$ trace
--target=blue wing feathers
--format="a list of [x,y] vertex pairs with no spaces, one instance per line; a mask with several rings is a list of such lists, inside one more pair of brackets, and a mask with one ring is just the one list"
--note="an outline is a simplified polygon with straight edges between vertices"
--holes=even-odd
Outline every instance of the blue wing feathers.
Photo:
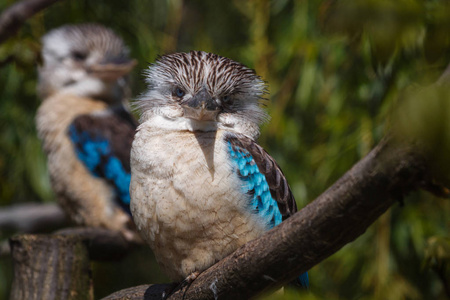
[[129,172],[125,171],[121,163],[116,157],[110,156],[105,168],[105,176],[113,182],[115,187],[122,202],[129,205],[130,203],[129,187],[131,179],[131,175]]
[[282,217],[276,201],[272,197],[270,193],[269,186],[264,175],[258,171],[259,169],[250,153],[247,150],[237,146],[234,146],[228,141],[229,153],[232,160],[239,173],[241,179],[243,183],[242,187],[244,192],[252,195],[249,205],[254,212],[256,214],[271,228],[281,223]]
[[134,133],[134,126],[130,123],[120,123],[120,119],[115,116],[114,122],[114,126],[119,127],[122,133],[118,135],[113,132],[111,122],[107,123],[105,120],[97,119],[91,116],[86,115],[78,118],[70,125],[68,132],[69,136],[73,143],[78,158],[94,176],[103,178],[109,182],[113,187],[118,204],[127,212],[130,213],[129,206],[130,202],[129,187],[131,177],[129,165],[129,152],[131,148],[131,143]]
[[304,273],[297,278],[297,282],[300,286],[304,288],[308,288],[309,286],[309,277],[307,272]]
[[[243,183],[242,189],[244,193],[252,195],[249,205],[253,212],[263,219],[269,228],[272,228],[280,224],[283,220],[283,216],[280,210],[279,203],[273,196],[266,175],[261,172],[252,154],[246,149],[228,140],[228,151],[231,159]],[[308,273],[306,272],[297,277],[295,284],[305,288],[309,288],[309,280]],[[286,214],[287,207],[291,209],[291,214],[296,211],[295,201],[290,206],[285,204],[283,208],[284,213]],[[278,168],[275,170],[264,170],[267,171],[271,171],[278,172],[282,174],[275,162],[272,164]],[[288,200],[294,201],[293,196],[292,198],[288,197]],[[291,195],[290,190],[289,189],[287,195]],[[272,159],[267,155],[267,159]],[[286,182],[286,186],[280,185],[286,188],[287,184]],[[285,215],[287,218],[289,215]]]
[[76,146],[76,152],[78,157],[91,172],[96,176],[100,176],[98,169],[102,161],[102,157],[106,155],[110,152],[108,142],[99,138],[91,138],[87,132],[78,132],[73,124],[69,127],[69,135],[72,141]]

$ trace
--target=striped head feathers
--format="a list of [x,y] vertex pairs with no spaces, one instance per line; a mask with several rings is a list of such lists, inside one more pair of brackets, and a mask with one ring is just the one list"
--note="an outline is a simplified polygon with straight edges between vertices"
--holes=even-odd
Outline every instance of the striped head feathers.
[[42,38],[42,54],[43,64],[39,69],[39,85],[38,90],[43,98],[58,92],[67,92],[81,96],[103,98],[108,101],[112,98],[122,98],[126,84],[124,78],[133,68],[136,62],[129,58],[129,52],[122,39],[110,29],[98,24],[81,24],[77,25],[67,25],[52,30]]
[[154,126],[178,130],[205,131],[216,130],[220,128],[248,135],[254,137],[258,135],[260,124],[269,118],[261,107],[266,91],[266,85],[256,73],[242,64],[215,54],[198,51],[193,51],[188,53],[177,53],[160,57],[145,72],[148,89],[139,99],[135,101],[135,106],[141,111],[141,122],[152,121]]

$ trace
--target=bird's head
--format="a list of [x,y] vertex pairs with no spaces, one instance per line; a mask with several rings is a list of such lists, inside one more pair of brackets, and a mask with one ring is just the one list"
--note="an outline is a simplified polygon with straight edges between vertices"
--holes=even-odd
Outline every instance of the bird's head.
[[81,96],[98,98],[107,101],[113,101],[122,100],[128,86],[126,75],[130,72],[137,62],[129,58],[128,53],[129,52],[122,39],[109,29],[97,24],[82,24],[78,25],[68,25],[52,30],[42,38],[42,55],[43,63],[39,70],[39,93],[43,99],[57,92],[68,92]]
[[141,122],[150,120],[157,126],[181,130],[202,131],[211,131],[220,128],[237,132],[254,137],[259,134],[259,125],[268,118],[261,106],[266,89],[265,83],[256,75],[254,71],[241,64],[230,59],[213,54],[197,51],[193,51],[189,53],[179,53],[163,56],[150,66],[146,73],[146,78],[149,88],[135,103],[137,108],[141,110]]

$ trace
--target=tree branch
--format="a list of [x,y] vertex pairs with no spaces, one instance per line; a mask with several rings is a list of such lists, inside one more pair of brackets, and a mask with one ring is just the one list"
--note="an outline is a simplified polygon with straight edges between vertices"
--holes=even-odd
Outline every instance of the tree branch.
[[[433,180],[428,173],[427,159],[417,148],[392,142],[383,141],[331,187],[310,204],[263,236],[246,244],[204,272],[188,287],[173,294],[169,299],[247,299],[259,294],[277,289],[339,250],[342,247],[364,233],[367,228],[397,200],[401,200],[404,195],[426,185]],[[155,286],[139,286],[133,289],[134,299],[153,299],[146,296],[146,292]],[[122,299],[115,293],[104,299]]]
[[14,268],[14,277],[11,295],[11,300],[22,299],[93,299],[93,290],[90,267],[90,260],[118,260],[139,244],[126,241],[121,233],[105,229],[80,227],[63,229],[54,234],[42,235],[32,235],[28,234],[10,237],[10,245]]
[[[49,239],[53,237],[57,238],[60,237],[73,237],[78,239],[84,243],[87,248],[90,259],[96,261],[116,261],[121,259],[133,249],[143,245],[136,241],[129,241],[125,239],[123,235],[119,232],[101,228],[87,227],[72,227],[60,230],[51,235],[46,235]],[[11,250],[7,242],[0,243],[0,256],[11,255]]]
[[24,204],[19,204],[1,208],[0,211],[0,231],[24,232],[26,233],[49,232],[68,225],[68,221],[63,211],[58,205],[54,204],[26,203]]
[[20,28],[26,20],[38,12],[53,4],[59,0],[25,0],[17,3],[4,10],[4,11],[0,16],[0,44],[15,34]]
[[[59,206],[55,204],[24,203],[7,207],[0,210],[0,231],[8,231],[26,233],[37,233],[50,232],[68,225],[69,223],[65,214]],[[100,261],[113,261],[118,260],[127,254],[130,250],[139,245],[139,243],[127,241],[121,233],[101,228],[77,227],[68,227],[55,232],[56,235],[67,236],[77,236],[87,245],[90,259]],[[0,243],[0,256],[10,255],[10,249],[9,244],[6,240],[5,242]]]
[[140,244],[135,242],[127,241],[120,232],[101,228],[85,227],[77,227],[73,228],[66,228],[58,231],[54,234],[56,235],[78,237],[86,244],[90,259],[97,261],[114,261],[119,260],[129,253],[134,248],[142,244]]

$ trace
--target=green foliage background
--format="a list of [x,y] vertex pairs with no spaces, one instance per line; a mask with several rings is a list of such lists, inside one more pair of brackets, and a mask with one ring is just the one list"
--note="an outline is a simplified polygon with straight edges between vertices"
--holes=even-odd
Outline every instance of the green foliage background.
[[[257,0],[214,1],[200,0],[185,1],[179,0],[119,1],[113,0],[61,1],[28,20],[18,34],[0,46],[0,206],[29,201],[49,202],[54,200],[47,177],[45,161],[34,127],[34,115],[40,102],[36,95],[37,66],[39,59],[40,37],[49,30],[67,23],[98,22],[114,29],[128,44],[132,54],[139,62],[132,75],[134,96],[145,89],[142,72],[159,54],[193,50],[213,52],[241,62],[255,69],[269,85],[270,94],[267,108],[272,118],[271,122],[264,126],[260,142],[279,163],[287,176],[299,207],[303,207],[327,188],[356,162],[371,150],[385,134],[391,110],[402,91],[411,86],[424,86],[435,81],[450,61],[450,3],[444,0],[327,0],[323,1]],[[406,198],[404,206],[396,205],[381,217],[364,235],[315,267],[310,271],[311,291],[304,299],[447,299],[442,282],[431,268],[441,261],[449,263],[448,238],[450,204],[448,200],[437,198],[421,191]],[[127,286],[167,280],[157,270],[153,260],[138,268],[128,260],[121,267],[128,270],[118,280],[111,277],[115,265],[99,266],[95,271],[96,293],[98,297]],[[2,259],[0,267],[0,298],[7,298],[12,273],[9,259]],[[8,0],[0,3],[0,11],[15,2]],[[445,280],[450,281],[448,267]],[[8,233],[0,233],[3,239]]]

